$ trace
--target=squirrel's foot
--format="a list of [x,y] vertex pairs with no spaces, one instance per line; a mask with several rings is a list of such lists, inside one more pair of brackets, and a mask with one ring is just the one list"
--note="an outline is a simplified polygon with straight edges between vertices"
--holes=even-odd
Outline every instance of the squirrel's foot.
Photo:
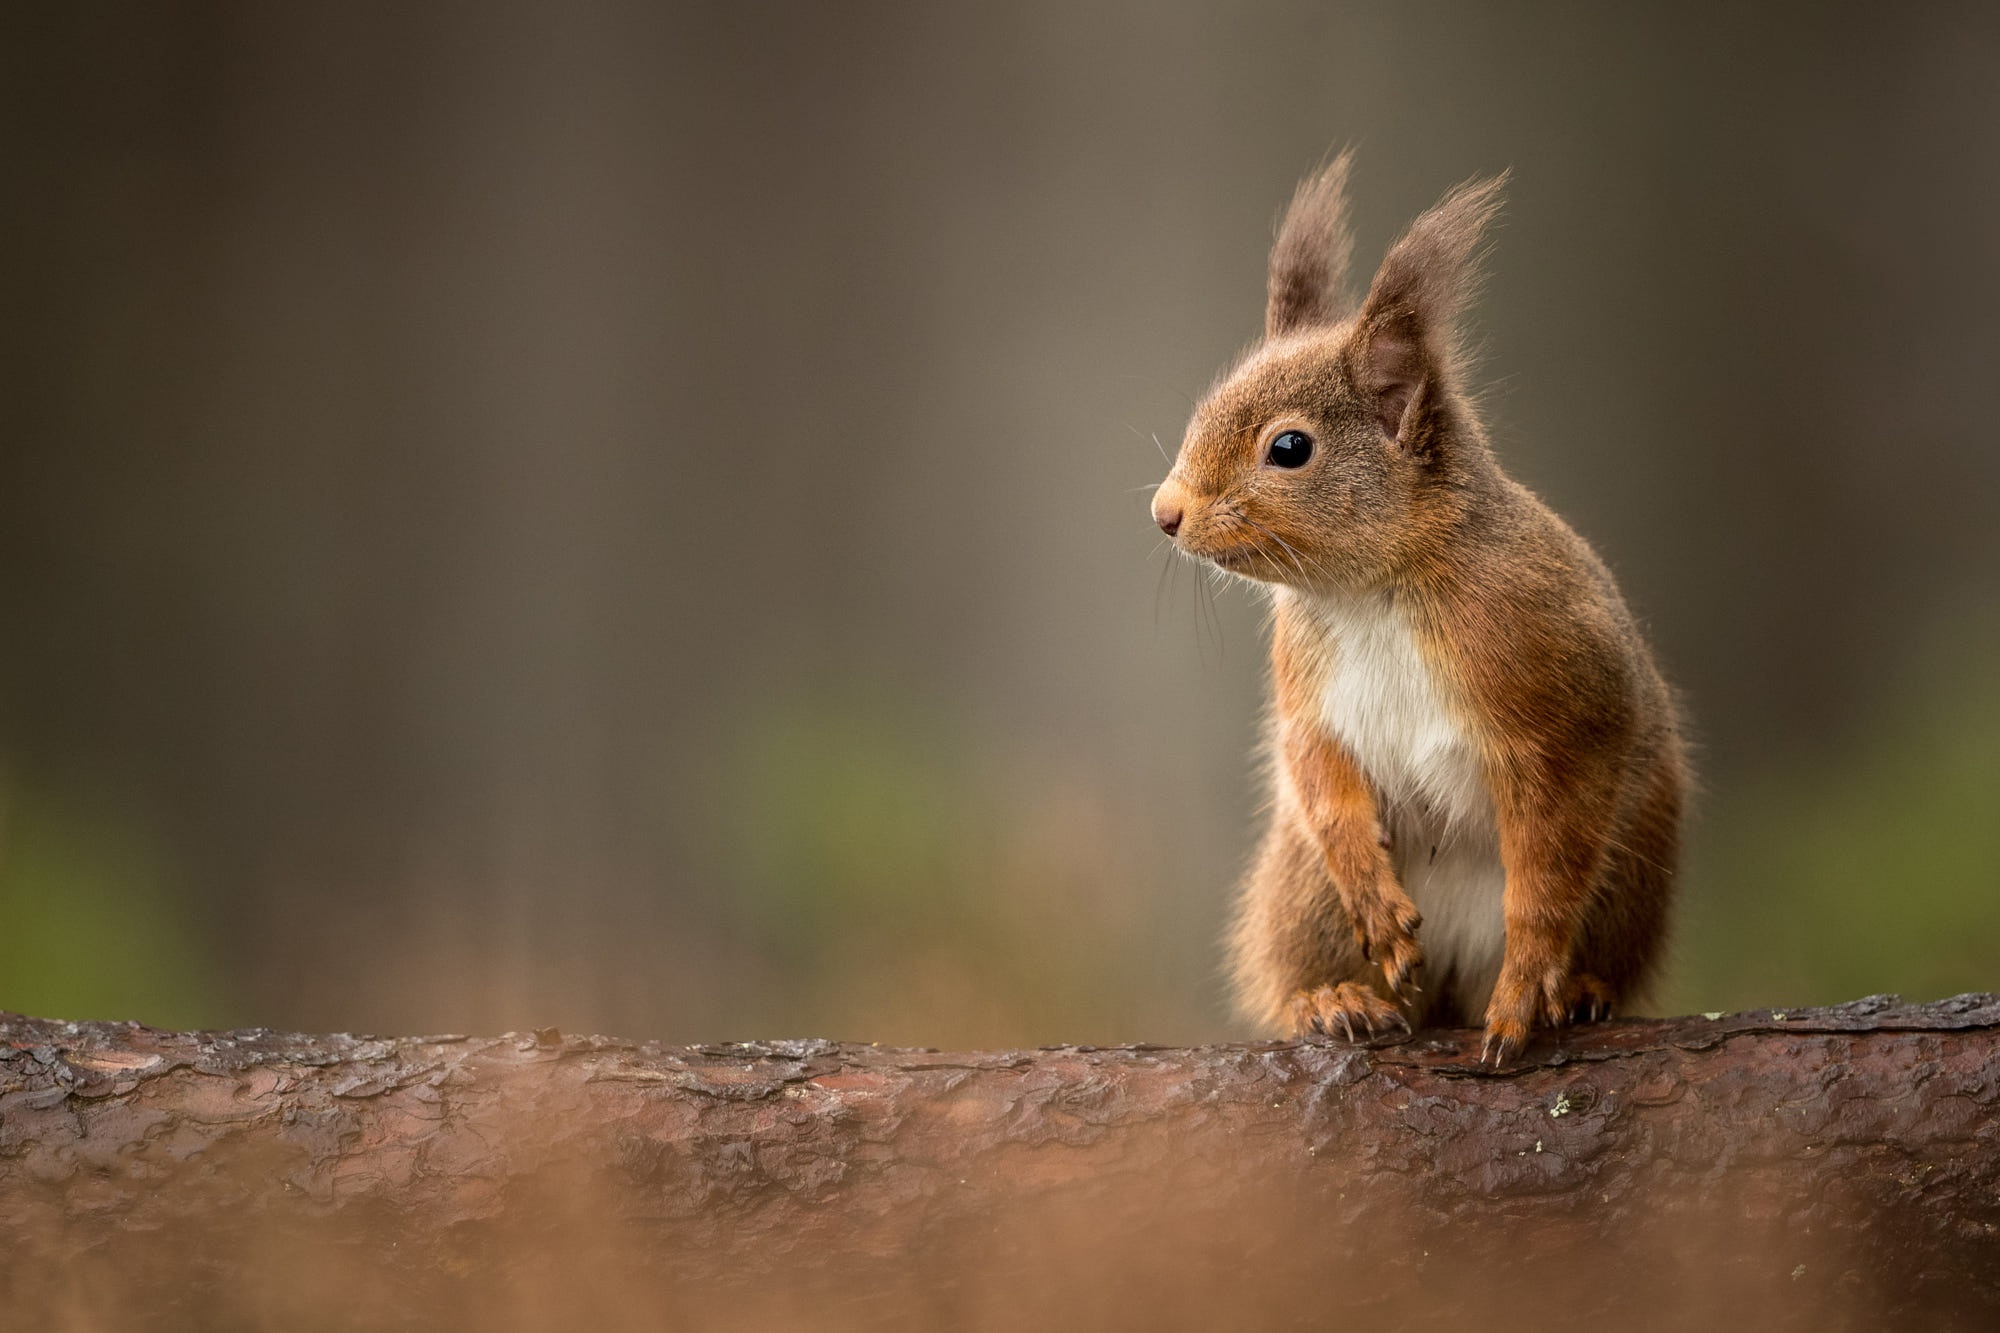
[[1578,973],[1571,978],[1565,993],[1563,1008],[1569,1021],[1574,1023],[1595,1022],[1607,1019],[1612,1015],[1614,996],[1609,985],[1589,974]]
[[1379,966],[1390,990],[1400,996],[1405,992],[1422,993],[1413,976],[1424,961],[1424,952],[1414,936],[1422,923],[1422,917],[1408,897],[1398,890],[1392,894],[1377,892],[1353,914],[1356,936],[1365,959]]
[[1411,1031],[1410,1022],[1401,1010],[1363,982],[1348,981],[1299,991],[1290,1002],[1288,1019],[1293,1037],[1303,1037],[1314,1034],[1343,1037],[1349,1043],[1398,1030],[1406,1034]]
[[1487,1009],[1481,1063],[1503,1064],[1520,1053],[1537,1024],[1556,1026],[1567,1020],[1569,1010],[1564,1001],[1572,982],[1558,966],[1538,970],[1509,965],[1504,966]]
[[1490,1063],[1497,1068],[1518,1055],[1525,1045],[1530,1029],[1528,1025],[1509,1017],[1496,1018],[1489,1016],[1479,1059],[1481,1066]]

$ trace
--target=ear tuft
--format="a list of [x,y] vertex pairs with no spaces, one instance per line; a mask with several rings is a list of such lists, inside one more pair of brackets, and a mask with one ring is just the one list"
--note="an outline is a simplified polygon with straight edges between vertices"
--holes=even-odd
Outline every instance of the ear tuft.
[[1455,379],[1464,361],[1461,320],[1479,285],[1478,253],[1485,234],[1500,210],[1507,172],[1459,186],[1415,220],[1386,256],[1366,298],[1350,348],[1350,361],[1361,387],[1375,397],[1378,418],[1386,434],[1415,451],[1428,446],[1414,435],[1429,434],[1442,403],[1441,384]]
[[1279,228],[1269,262],[1266,337],[1276,337],[1308,326],[1334,323],[1351,313],[1352,302],[1344,286],[1353,243],[1347,213],[1346,184],[1352,159],[1352,148],[1341,151],[1333,160],[1300,184]]

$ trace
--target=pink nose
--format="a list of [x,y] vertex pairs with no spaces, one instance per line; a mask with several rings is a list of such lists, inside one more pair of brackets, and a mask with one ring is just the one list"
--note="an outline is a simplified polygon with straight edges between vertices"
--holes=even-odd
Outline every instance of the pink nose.
[[1170,537],[1176,535],[1181,524],[1183,516],[1182,510],[1177,506],[1168,505],[1154,507],[1154,515],[1156,522],[1163,532]]

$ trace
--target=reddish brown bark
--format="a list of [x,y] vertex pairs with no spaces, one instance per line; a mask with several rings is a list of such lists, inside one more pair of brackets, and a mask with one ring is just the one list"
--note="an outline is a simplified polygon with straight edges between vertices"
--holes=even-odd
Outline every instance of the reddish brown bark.
[[1399,1326],[1465,1317],[1486,1325],[1721,1326],[1984,1327],[2000,1316],[2000,997],[1969,996],[1919,1007],[1880,997],[1834,1008],[1608,1024],[1540,1042],[1498,1075],[1478,1069],[1476,1032],[1442,1032],[1368,1049],[1294,1044],[950,1054],[804,1041],[685,1048],[547,1033],[489,1039],[189,1033],[0,1017],[0,1308],[87,1325],[657,1327],[671,1314],[745,1327],[1207,1327],[1320,1326],[1334,1309]]

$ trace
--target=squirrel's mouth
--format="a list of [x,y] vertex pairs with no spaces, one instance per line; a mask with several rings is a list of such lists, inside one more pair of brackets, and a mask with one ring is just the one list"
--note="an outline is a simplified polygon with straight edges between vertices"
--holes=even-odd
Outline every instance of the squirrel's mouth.
[[1293,571],[1288,561],[1274,558],[1270,553],[1253,547],[1235,547],[1205,557],[1208,561],[1227,574],[1261,584],[1281,584],[1293,582]]

